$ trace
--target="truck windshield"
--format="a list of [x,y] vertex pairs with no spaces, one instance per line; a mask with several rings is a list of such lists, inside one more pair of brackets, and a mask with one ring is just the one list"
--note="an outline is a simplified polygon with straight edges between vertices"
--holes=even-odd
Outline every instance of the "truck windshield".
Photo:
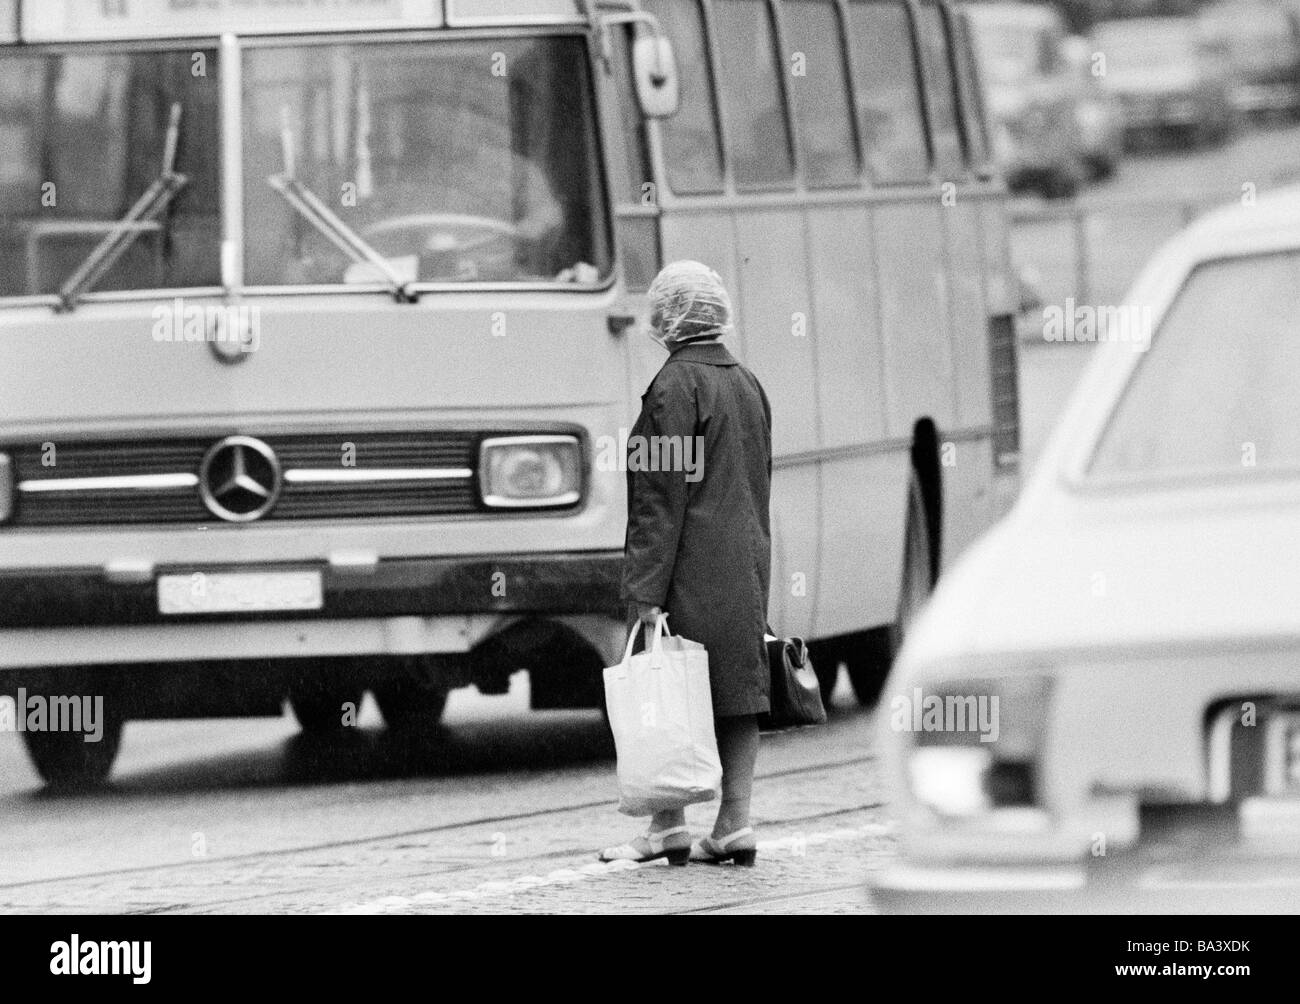
[[[219,284],[218,88],[216,52],[190,49],[174,52],[5,53],[0,60],[0,297],[57,293],[111,234],[121,250],[85,288],[97,291],[215,286]],[[186,181],[156,212],[131,213],[164,171],[169,131],[177,137],[173,167]],[[184,108],[183,129],[174,124],[175,108]]]
[[245,281],[252,286],[358,284],[515,282],[595,283],[609,273],[610,257],[585,49],[578,37],[255,46],[247,51],[244,71]]

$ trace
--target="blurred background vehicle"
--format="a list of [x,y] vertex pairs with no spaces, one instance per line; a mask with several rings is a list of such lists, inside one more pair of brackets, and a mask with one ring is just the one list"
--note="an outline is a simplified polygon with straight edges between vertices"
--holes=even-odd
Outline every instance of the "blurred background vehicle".
[[1238,112],[1255,117],[1295,118],[1300,115],[1300,1],[1291,9],[1278,0],[1221,0],[1201,10],[1198,21],[1207,37],[1220,39],[1227,52],[1233,75],[1232,98]]
[[1091,47],[1085,37],[1073,35],[1063,40],[1062,53],[1073,79],[1075,120],[1078,133],[1081,159],[1087,176],[1090,180],[1104,179],[1113,175],[1123,154],[1124,134],[1123,110],[1117,97],[1102,86],[1100,77],[1094,70]]
[[1204,37],[1196,20],[1191,18],[1161,17],[1103,21],[1093,28],[1088,39],[1094,52],[1100,54],[1100,79],[1104,87],[1118,97],[1124,114],[1126,143],[1133,145],[1155,138],[1169,139],[1185,145],[1222,142],[1235,132],[1238,117],[1232,99],[1232,79],[1228,62],[1220,43]]
[[1300,185],[1209,215],[1164,246],[1106,322],[1106,334],[1014,511],[945,576],[909,633],[882,696],[880,742],[897,789],[901,856],[873,879],[880,904],[903,911],[1078,910],[1294,911],[1300,904],[1300,689],[1295,670],[1300,637],[1300,346]]
[[1063,19],[1051,7],[1012,3],[968,4],[985,104],[989,112],[993,154],[1012,191],[1036,191],[1049,198],[1075,195],[1084,174],[1084,157],[1076,115],[1077,87],[1074,71],[1061,50],[1065,34]]

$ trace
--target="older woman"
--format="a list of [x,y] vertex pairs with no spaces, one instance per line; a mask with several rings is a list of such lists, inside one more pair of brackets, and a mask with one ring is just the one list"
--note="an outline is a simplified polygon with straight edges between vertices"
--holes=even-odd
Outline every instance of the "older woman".
[[764,643],[770,572],[771,410],[761,384],[718,340],[731,330],[731,303],[717,273],[697,261],[678,261],[665,267],[649,287],[653,336],[671,353],[643,397],[643,407],[629,439],[629,453],[640,443],[685,442],[693,436],[695,449],[690,470],[644,470],[645,464],[628,464],[628,521],[622,591],[632,623],[654,624],[661,611],[669,613],[669,626],[681,636],[704,644],[708,654],[715,727],[723,770],[722,801],[711,835],[692,845],[682,809],[656,813],[645,836],[601,853],[602,860],[654,860],[754,863],[757,843],[748,818],[759,737],[756,715],[769,710],[769,673]]

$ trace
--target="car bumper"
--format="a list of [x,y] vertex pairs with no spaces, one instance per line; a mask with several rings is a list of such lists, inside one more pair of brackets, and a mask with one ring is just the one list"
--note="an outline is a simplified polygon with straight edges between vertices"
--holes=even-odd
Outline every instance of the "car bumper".
[[915,914],[956,913],[1237,913],[1294,912],[1300,909],[1300,803],[1290,799],[1248,798],[1236,810],[1235,835],[1191,827],[1165,839],[1147,837],[1128,847],[1112,848],[1109,854],[1063,861],[1041,858],[1007,862],[952,856],[941,861],[900,858],[874,874],[869,883],[874,904],[885,912]]
[[905,914],[1027,914],[1131,913],[1150,914],[1293,913],[1300,909],[1300,856],[1283,859],[1216,855],[1172,861],[1119,854],[1095,866],[964,868],[927,868],[908,865],[888,866],[870,880],[871,902],[883,912]]
[[[379,560],[351,568],[319,563],[158,567],[130,582],[114,581],[101,569],[7,571],[0,573],[0,669],[65,664],[171,661],[213,657],[234,658],[292,657],[343,654],[450,652],[466,651],[504,617],[530,614],[618,616],[622,551]],[[322,582],[322,607],[311,611],[163,615],[159,609],[156,579],[163,574],[319,570]]]

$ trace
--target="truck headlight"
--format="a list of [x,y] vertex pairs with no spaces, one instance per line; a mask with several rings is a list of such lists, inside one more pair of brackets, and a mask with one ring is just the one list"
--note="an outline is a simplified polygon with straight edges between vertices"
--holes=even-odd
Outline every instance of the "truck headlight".
[[522,435],[487,439],[480,445],[479,468],[480,492],[485,505],[498,508],[558,507],[572,505],[580,501],[582,486],[581,444],[575,435]]
[[911,733],[903,754],[907,784],[915,801],[944,817],[967,817],[1002,808],[1030,808],[1040,806],[1038,777],[1050,702],[1051,678],[1040,674],[992,679],[949,681],[927,687],[913,687],[911,692],[892,697],[889,721],[895,731]]
[[0,523],[7,521],[12,514],[13,508],[14,481],[12,460],[7,454],[0,453]]

